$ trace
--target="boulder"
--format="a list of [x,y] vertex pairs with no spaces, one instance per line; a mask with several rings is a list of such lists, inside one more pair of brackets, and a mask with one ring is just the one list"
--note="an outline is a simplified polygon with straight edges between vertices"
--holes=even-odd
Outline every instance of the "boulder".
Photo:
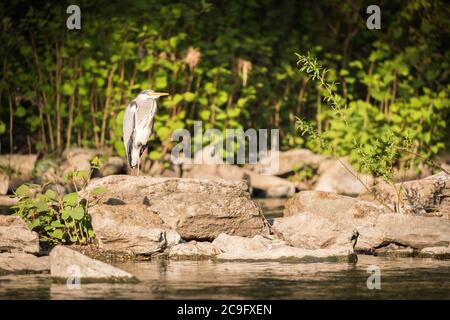
[[389,245],[395,244],[402,248],[420,249],[425,247],[448,246],[450,242],[450,220],[437,217],[428,217],[391,213],[381,206],[373,203],[331,193],[308,191],[297,193],[292,199],[287,201],[284,213],[285,217],[274,219],[273,230],[290,244],[296,247],[311,249],[348,247],[349,243],[353,245],[355,250],[365,252],[373,252]]
[[50,269],[50,261],[48,256],[38,257],[31,254],[20,252],[15,252],[13,253],[0,253],[0,275],[3,274],[16,273],[20,274],[33,273],[39,273],[48,272]]
[[[293,149],[288,151],[280,152],[276,152],[275,156],[278,156],[278,161],[279,165],[277,169],[270,174],[277,176],[283,176],[293,172],[296,169],[301,168],[306,166],[319,167],[320,164],[328,158],[325,156],[313,153],[311,150],[305,149]],[[270,156],[275,155],[271,153],[267,156],[269,158],[266,162],[263,158],[258,164],[249,166],[253,172],[262,173],[266,170],[265,169],[263,163],[270,162]]]
[[20,252],[37,253],[39,250],[39,238],[37,233],[30,230],[26,224],[19,216],[13,215],[0,215],[0,252],[14,252],[18,251]]
[[163,222],[158,214],[147,207],[132,204],[128,205],[99,205],[92,206],[89,210],[92,220],[92,225],[99,243],[99,247],[105,250],[132,255],[151,255],[155,253],[163,251],[166,247],[179,243],[181,239],[179,235]]
[[275,176],[268,175],[264,175],[254,172],[250,171],[246,171],[255,194],[270,198],[278,198],[289,197],[293,196],[296,190],[294,185],[291,181]]
[[358,173],[354,170],[346,158],[342,158],[338,160],[328,160],[323,162],[320,166],[318,172],[320,176],[314,187],[314,190],[319,191],[330,192],[347,195],[357,195],[366,190],[365,186],[373,186],[374,180],[371,176]]
[[209,179],[214,179],[239,180],[249,180],[248,175],[245,170],[238,166],[229,164],[184,164],[183,167],[183,178]]
[[13,211],[11,208],[11,206],[15,205],[19,200],[18,198],[13,198],[9,196],[5,195],[0,195],[0,215],[5,214],[3,215],[8,215],[13,213]]
[[341,261],[356,261],[356,256],[351,248],[317,249],[313,250],[296,248],[288,245],[282,240],[271,239],[258,235],[251,238],[235,236],[231,236],[226,234],[221,234],[213,241],[213,245],[222,252],[216,258],[219,260],[266,260],[289,261]]
[[369,202],[360,201],[351,197],[331,193],[315,191],[304,191],[298,193],[286,202],[284,213],[284,217],[275,219],[273,227],[274,232],[278,233],[290,244],[296,247],[311,249],[343,247],[349,247],[352,243],[353,232],[366,225],[370,226],[374,224],[378,216],[384,212],[381,207]]
[[100,162],[99,175],[101,176],[105,176],[119,174],[123,174],[127,172],[127,164],[123,158],[121,157],[114,156],[112,157],[108,157],[106,162],[104,163]]
[[191,259],[195,260],[206,259],[212,258],[221,253],[221,251],[217,248],[210,242],[198,242],[194,240],[192,241],[178,244],[170,248],[169,254],[169,258],[174,259]]
[[109,264],[90,258],[78,252],[66,247],[58,245],[50,251],[50,263],[51,277],[59,279],[78,278],[82,281],[97,281],[101,282],[106,281],[126,281],[135,280],[135,278],[130,274]]
[[76,171],[89,171],[91,168],[91,161],[98,153],[96,150],[83,148],[73,147],[75,148],[71,148],[65,149],[62,155],[63,160],[63,164],[61,165],[61,169],[64,173]]
[[425,258],[429,258],[429,257],[433,258],[442,259],[450,259],[450,245],[449,247],[445,247],[441,246],[442,247],[430,247],[424,248],[419,252],[418,257]]
[[9,185],[9,177],[5,172],[0,169],[0,195],[5,195],[8,193]]
[[[363,192],[359,195],[359,199],[378,203],[382,202],[393,209],[396,208],[401,213],[428,216],[441,216],[450,220],[450,175],[441,172],[441,173],[422,179],[409,181],[395,184],[395,189],[392,185],[385,183],[377,184],[368,191]],[[399,190],[401,195],[399,200],[396,189]]]
[[[253,236],[257,234],[269,234],[269,228],[259,207],[251,199],[245,181],[210,180],[179,178],[159,178],[144,176],[134,176],[116,175],[102,178],[92,181],[82,195],[87,197],[87,192],[91,193],[90,200],[91,206],[89,211],[93,220],[94,231],[98,234],[97,216],[105,215],[109,210],[111,215],[117,215],[116,221],[126,220],[126,224],[138,226],[150,216],[163,223],[171,229],[176,231],[185,241],[194,240],[212,240],[222,232],[244,236]],[[98,196],[93,195],[93,190],[98,187],[106,187],[108,191]],[[109,237],[105,237],[103,241],[110,241]]]
[[21,154],[14,154],[10,155],[0,155],[0,167],[6,167],[13,171],[12,174],[17,174],[25,179],[30,178],[32,174],[33,169],[34,169],[37,158],[37,154],[19,155]]
[[152,161],[149,169],[144,171],[145,172],[149,175],[151,176],[160,177],[181,177],[182,173],[182,170],[181,170],[179,165],[173,165],[169,167],[167,167],[160,161]]
[[15,154],[12,155],[0,155],[0,167],[7,168],[9,172],[9,190],[14,190],[20,185],[30,180],[32,176],[33,170],[35,166],[38,155],[34,154],[25,155]]
[[[428,247],[440,247],[438,246],[448,247],[450,243],[450,220],[437,217],[429,217],[417,216],[395,213],[389,213],[378,216],[374,226],[364,226],[358,229],[359,234],[357,246],[364,250],[382,247],[392,243],[399,244],[405,247],[410,247],[414,249],[422,249]],[[364,241],[360,245],[360,238]]]

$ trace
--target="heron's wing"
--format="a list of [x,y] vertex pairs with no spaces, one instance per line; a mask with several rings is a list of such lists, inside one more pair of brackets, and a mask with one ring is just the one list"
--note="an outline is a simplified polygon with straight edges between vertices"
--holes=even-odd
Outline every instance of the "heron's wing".
[[137,128],[143,130],[148,130],[150,136],[153,126],[154,119],[157,108],[156,100],[152,99],[148,99],[150,100],[136,102],[138,103],[137,114]]
[[131,163],[131,147],[132,149],[135,133],[136,122],[137,110],[137,105],[133,100],[127,107],[124,114],[123,121],[123,140],[125,148],[127,159],[130,165]]
[[153,123],[157,107],[154,99],[144,100],[136,100],[137,105],[136,126],[136,141],[137,145],[141,146],[140,153],[141,155],[147,147],[148,138],[149,139],[152,132],[153,127]]

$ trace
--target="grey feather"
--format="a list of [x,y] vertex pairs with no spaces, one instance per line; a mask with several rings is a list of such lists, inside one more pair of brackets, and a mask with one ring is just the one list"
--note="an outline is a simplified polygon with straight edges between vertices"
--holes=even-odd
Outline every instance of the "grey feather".
[[132,169],[138,162],[139,158],[147,147],[148,140],[152,132],[155,113],[157,109],[157,105],[155,99],[143,99],[139,96],[129,104],[125,111],[123,121],[123,141],[125,146],[127,159],[129,164]]
[[131,150],[134,142],[135,128],[135,124],[137,108],[135,101],[132,101],[127,107],[124,114],[123,121],[123,140],[126,152],[126,156],[130,166],[131,166]]

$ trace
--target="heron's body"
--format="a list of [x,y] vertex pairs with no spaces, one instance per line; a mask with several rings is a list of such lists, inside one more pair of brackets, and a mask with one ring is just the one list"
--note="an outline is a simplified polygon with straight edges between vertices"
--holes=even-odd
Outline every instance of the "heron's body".
[[151,90],[145,90],[138,95],[127,107],[124,114],[123,123],[123,140],[126,152],[128,163],[131,168],[139,167],[139,158],[146,149],[148,140],[152,132],[154,119],[157,109],[156,98],[163,95],[168,95],[163,93],[157,93]]

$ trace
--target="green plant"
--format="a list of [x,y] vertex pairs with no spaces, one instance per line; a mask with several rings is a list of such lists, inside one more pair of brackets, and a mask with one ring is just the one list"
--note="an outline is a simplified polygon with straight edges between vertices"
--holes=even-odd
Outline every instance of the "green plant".
[[[397,203],[392,210],[396,210],[402,203],[402,185],[399,189],[393,180],[395,169],[404,169],[408,167],[417,159],[439,168],[447,173],[442,167],[432,161],[429,156],[423,156],[417,153],[417,140],[411,137],[408,130],[404,132],[395,132],[395,128],[383,127],[379,134],[367,140],[369,133],[364,131],[365,125],[360,127],[361,123],[348,112],[351,108],[337,92],[336,82],[326,80],[329,69],[323,67],[311,54],[305,55],[297,54],[300,71],[305,73],[309,79],[317,81],[325,93],[323,98],[330,106],[333,113],[334,128],[338,127],[340,132],[345,133],[350,142],[346,141],[341,135],[329,137],[333,132],[332,125],[330,131],[318,132],[312,124],[298,118],[296,126],[302,135],[309,134],[317,147],[323,151],[339,156],[343,153],[339,150],[347,143],[357,156],[353,161],[359,168],[375,177],[379,177],[392,186],[397,195]],[[366,189],[371,190],[357,175],[356,176]],[[351,154],[347,149],[343,154]],[[384,203],[383,199],[379,198],[380,202]]]
[[[63,195],[59,187],[56,187],[56,191],[49,188],[51,185],[42,186],[34,184],[24,184],[17,188],[14,193],[14,197],[19,199],[18,203],[13,206],[14,212],[25,221],[30,229],[37,232],[40,238],[40,242],[46,245],[52,245],[60,243],[67,244],[89,244],[94,238],[94,232],[91,225],[91,221],[88,212],[89,204],[87,199],[80,198],[78,192],[73,192]],[[98,169],[99,165],[98,158],[93,158],[90,172],[80,171],[76,171],[66,175],[65,180],[67,183],[71,183],[77,188],[77,179],[81,179],[83,182],[80,190],[84,189],[88,183],[94,169]],[[100,194],[108,190],[100,187],[92,191],[96,194]],[[43,188],[47,191],[42,192]],[[85,198],[89,198],[89,194]]]

